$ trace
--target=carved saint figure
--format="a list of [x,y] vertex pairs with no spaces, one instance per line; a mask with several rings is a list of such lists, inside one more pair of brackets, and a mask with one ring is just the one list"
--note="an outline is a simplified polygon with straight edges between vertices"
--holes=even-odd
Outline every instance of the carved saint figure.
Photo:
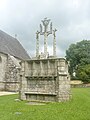
[[41,32],[37,31],[36,34],[36,39],[40,38],[39,37],[39,33]]
[[55,30],[57,29],[53,30],[54,39],[56,37],[55,33],[57,30]]

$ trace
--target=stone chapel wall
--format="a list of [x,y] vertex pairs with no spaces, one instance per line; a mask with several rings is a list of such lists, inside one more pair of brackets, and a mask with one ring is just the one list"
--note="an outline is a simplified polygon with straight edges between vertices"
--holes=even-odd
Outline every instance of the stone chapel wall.
[[5,76],[7,63],[7,55],[6,55],[2,53],[0,53],[0,90],[4,90],[5,88]]
[[22,61],[18,59],[13,56],[8,55],[1,53],[0,54],[0,90],[9,91],[19,91],[20,77],[20,65],[19,62]]
[[8,55],[7,66],[7,70],[5,76],[6,83],[5,84],[5,90],[8,91],[19,91],[20,77],[20,66],[19,62],[22,61],[12,56]]

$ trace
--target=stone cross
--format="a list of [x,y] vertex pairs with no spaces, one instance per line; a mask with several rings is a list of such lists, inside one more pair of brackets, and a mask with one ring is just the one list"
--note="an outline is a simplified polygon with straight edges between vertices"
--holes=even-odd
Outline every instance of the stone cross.
[[48,35],[52,34],[54,36],[53,41],[53,56],[56,57],[56,35],[55,34],[57,30],[55,29],[56,30],[52,30],[52,22],[50,22],[50,19],[44,18],[44,20],[40,21],[43,23],[41,24],[40,25],[40,31],[37,31],[36,34],[36,57],[39,57],[39,35],[43,35],[44,37],[44,54],[43,54],[45,57],[46,59],[48,57],[47,46],[47,39]]
[[53,37],[54,35],[53,42],[53,56],[56,56],[56,34],[55,34],[57,30],[55,30],[57,29],[53,30]]
[[[47,52],[47,36],[50,34],[52,34],[52,22],[51,24],[50,21],[50,19],[44,18],[44,20],[42,20],[43,25],[44,29],[44,31],[43,31],[41,23],[40,26],[40,35],[44,35],[44,53],[46,57],[48,53]],[[48,30],[49,22],[50,24],[50,28],[49,32]]]

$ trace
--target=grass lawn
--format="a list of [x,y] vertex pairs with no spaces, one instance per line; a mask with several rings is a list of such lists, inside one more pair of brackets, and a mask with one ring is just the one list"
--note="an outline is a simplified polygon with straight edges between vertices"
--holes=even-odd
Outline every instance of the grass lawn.
[[73,98],[69,102],[57,103],[49,103],[45,105],[28,105],[27,106],[26,101],[15,101],[16,98],[18,98],[18,95],[14,95],[0,96],[0,120],[90,120],[90,88],[76,88],[72,89],[72,91]]

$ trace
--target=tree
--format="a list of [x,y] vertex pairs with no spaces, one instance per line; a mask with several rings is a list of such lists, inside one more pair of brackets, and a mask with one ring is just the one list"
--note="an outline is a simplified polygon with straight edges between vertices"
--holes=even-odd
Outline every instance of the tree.
[[89,83],[90,81],[90,64],[86,64],[88,65],[79,66],[76,72],[77,72],[77,78],[78,76],[80,80],[81,79],[84,83]]
[[71,75],[72,76],[73,76],[73,72],[76,72],[77,74],[76,70],[77,72],[77,68],[78,70],[80,66],[84,66],[85,65],[90,64],[90,40],[84,40],[80,42],[75,43],[77,44],[72,44],[70,45],[68,50],[66,50],[66,56],[67,62],[68,60],[70,64],[69,71]]

